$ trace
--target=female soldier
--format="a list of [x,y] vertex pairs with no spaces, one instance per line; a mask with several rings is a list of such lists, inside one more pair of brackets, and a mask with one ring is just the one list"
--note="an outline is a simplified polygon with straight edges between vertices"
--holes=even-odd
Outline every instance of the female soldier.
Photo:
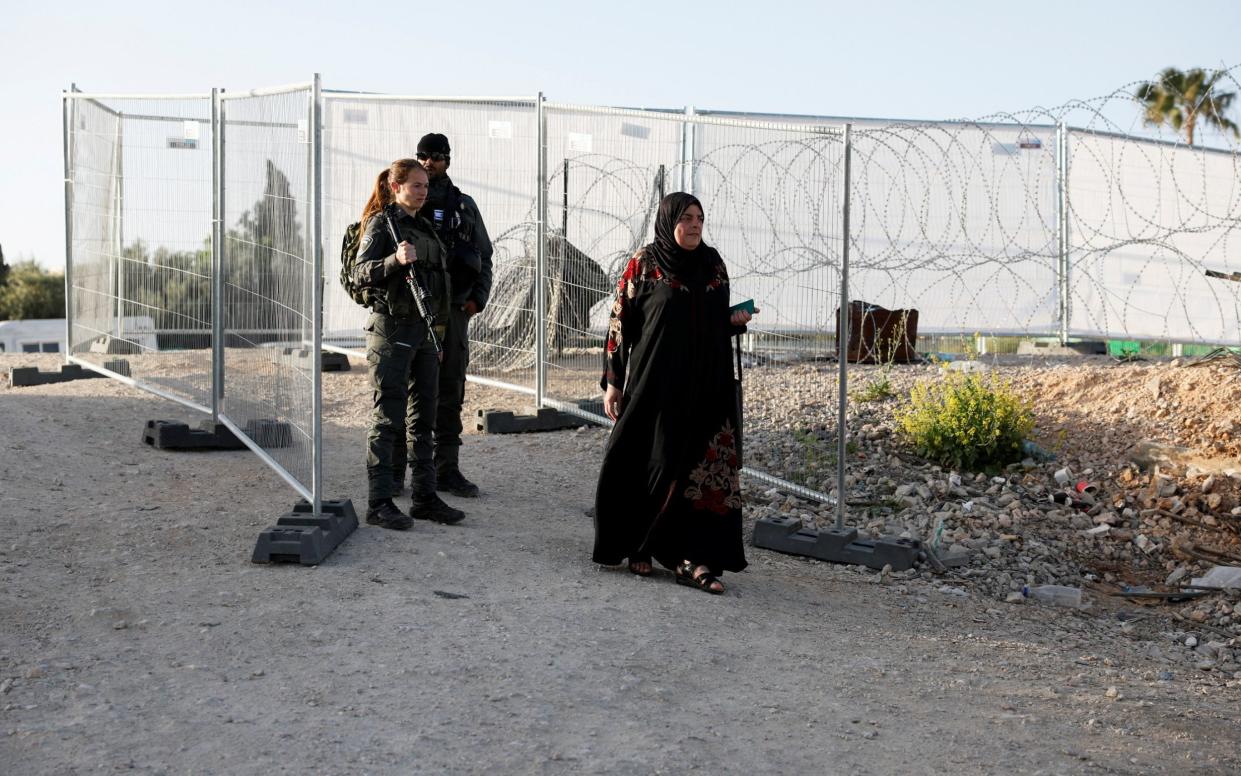
[[[427,173],[415,159],[400,159],[380,173],[362,213],[358,254],[353,277],[358,287],[372,289],[372,312],[366,324],[369,372],[373,388],[374,408],[368,442],[368,523],[402,531],[412,526],[411,517],[450,524],[462,520],[464,513],[447,505],[437,496],[433,458],[433,435],[437,401],[438,359],[434,343],[415,300],[415,284],[428,292],[433,313],[438,321],[446,321],[450,296],[444,266],[444,250],[428,220],[417,215],[429,191]],[[401,453],[413,453],[411,515],[404,514],[393,502],[401,487],[407,456]]]

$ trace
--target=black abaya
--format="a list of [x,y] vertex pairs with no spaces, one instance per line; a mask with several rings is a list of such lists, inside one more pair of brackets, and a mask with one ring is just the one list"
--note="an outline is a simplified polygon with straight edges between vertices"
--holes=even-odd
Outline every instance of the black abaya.
[[649,557],[670,568],[685,560],[709,567],[714,575],[746,567],[741,531],[741,497],[736,443],[737,415],[729,336],[739,330],[729,324],[729,278],[718,253],[704,244],[692,252],[674,249],[676,276],[665,270],[668,244],[658,245],[661,231],[672,234],[667,224],[656,223],[657,243],[642,249],[631,259],[619,283],[608,334],[604,383],[623,388],[621,414],[608,443],[596,493],[594,561],[610,565]]

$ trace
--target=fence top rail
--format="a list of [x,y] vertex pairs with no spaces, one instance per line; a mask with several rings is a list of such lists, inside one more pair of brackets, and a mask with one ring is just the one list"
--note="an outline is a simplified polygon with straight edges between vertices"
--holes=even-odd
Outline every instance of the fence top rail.
[[91,101],[110,99],[111,100],[210,100],[212,94],[208,93],[159,94],[135,93],[101,93],[71,92],[67,91],[63,93],[65,99],[81,99]]
[[308,81],[280,86],[253,89],[244,91],[233,92],[219,91],[219,97],[223,100],[250,98],[255,97],[272,96],[302,91],[309,92],[313,89],[313,82]]
[[844,126],[803,124],[722,118],[700,115],[696,113],[673,112],[666,110],[653,110],[582,105],[566,103],[546,102],[544,106],[545,110],[650,119],[685,124],[708,125],[824,135],[842,135]]
[[[103,103],[95,99],[88,99],[85,101],[93,104],[100,109],[114,116],[121,116],[122,113]],[[67,91],[64,93],[65,97],[70,97],[81,92]]]
[[347,91],[328,90],[323,90],[322,95],[325,100],[355,101],[395,101],[428,102],[471,103],[487,104],[502,103],[528,105],[532,107],[537,104],[537,97],[523,96],[440,96],[418,95],[400,95]]
[[938,125],[989,128],[1048,129],[1056,129],[1056,124],[1011,121],[952,119],[953,120],[832,116],[824,116],[804,114],[788,114],[721,110],[694,108],[695,116],[709,116],[725,118],[742,118],[772,122],[795,121],[801,124],[820,122],[830,125],[842,125],[848,123],[860,125],[862,129],[869,129],[873,125],[885,126],[896,125],[931,126]]

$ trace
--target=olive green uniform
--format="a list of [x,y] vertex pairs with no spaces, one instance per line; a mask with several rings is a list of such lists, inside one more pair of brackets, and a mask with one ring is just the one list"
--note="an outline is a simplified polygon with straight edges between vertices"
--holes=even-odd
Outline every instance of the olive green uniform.
[[[372,312],[365,325],[369,374],[373,390],[374,409],[367,444],[368,497],[371,503],[398,496],[409,454],[414,458],[412,486],[415,500],[434,496],[436,483],[433,461],[433,443],[439,373],[438,358],[407,280],[411,268],[396,261],[396,249],[383,214],[378,214],[366,221],[353,274],[358,287],[374,289]],[[413,245],[417,258],[412,266],[423,288],[429,292],[439,335],[443,336],[441,322],[448,320],[449,286],[445,269],[445,250],[428,221],[395,208],[393,221],[402,240]]]
[[451,278],[452,302],[450,315],[443,319],[448,325],[444,340],[444,357],[440,366],[434,458],[439,477],[459,472],[459,456],[463,428],[461,419],[469,358],[468,316],[463,309],[465,302],[473,301],[479,313],[486,307],[491,292],[493,247],[479,209],[474,200],[458,190],[447,174],[430,182],[428,198],[419,213],[430,220],[448,249],[447,270]]

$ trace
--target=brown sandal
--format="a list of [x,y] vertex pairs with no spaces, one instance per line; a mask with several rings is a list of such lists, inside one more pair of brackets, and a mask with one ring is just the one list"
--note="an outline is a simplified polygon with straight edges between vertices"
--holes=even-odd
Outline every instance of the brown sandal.
[[[721,581],[707,570],[695,576],[695,572],[702,564],[695,564],[687,560],[678,565],[674,571],[674,576],[677,583],[697,588],[713,595],[722,595],[725,591]],[[713,585],[719,585],[718,590]]]

